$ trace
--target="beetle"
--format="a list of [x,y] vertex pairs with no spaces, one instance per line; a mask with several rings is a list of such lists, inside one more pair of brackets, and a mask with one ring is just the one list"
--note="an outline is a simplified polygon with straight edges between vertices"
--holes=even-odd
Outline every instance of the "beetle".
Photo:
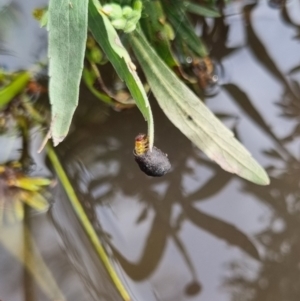
[[149,145],[149,140],[147,134],[139,134],[135,139],[135,145],[133,153],[136,161],[142,171],[149,176],[156,177],[160,177],[164,175],[170,171],[171,165],[168,156],[164,153],[158,148],[154,146],[150,152]]

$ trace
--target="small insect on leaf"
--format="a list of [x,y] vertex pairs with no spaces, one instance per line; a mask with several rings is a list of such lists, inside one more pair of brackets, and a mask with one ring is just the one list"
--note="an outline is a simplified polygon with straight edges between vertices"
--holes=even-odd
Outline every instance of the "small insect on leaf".
[[171,170],[171,165],[166,153],[165,155],[161,150],[154,146],[151,152],[149,149],[149,140],[147,134],[139,134],[135,139],[135,143],[134,154],[135,160],[139,166],[142,171],[149,176],[155,177],[159,177],[164,175]]

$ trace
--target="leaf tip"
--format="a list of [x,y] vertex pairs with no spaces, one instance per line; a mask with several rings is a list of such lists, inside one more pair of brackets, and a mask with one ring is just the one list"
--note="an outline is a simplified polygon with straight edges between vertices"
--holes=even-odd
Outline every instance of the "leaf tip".
[[268,175],[264,169],[260,166],[260,168],[254,177],[249,178],[247,179],[254,183],[258,185],[265,186],[269,185],[270,183],[270,179]]
[[50,129],[49,130],[45,136],[37,152],[40,153],[41,153],[44,148],[46,145],[49,139],[51,138]]
[[52,136],[53,143],[54,147],[58,146],[58,144],[59,144],[63,141],[66,136],[59,136],[61,137]]
[[256,184],[258,184],[264,186],[266,186],[270,184],[270,179],[266,172],[264,171],[263,175],[260,177],[260,182]]

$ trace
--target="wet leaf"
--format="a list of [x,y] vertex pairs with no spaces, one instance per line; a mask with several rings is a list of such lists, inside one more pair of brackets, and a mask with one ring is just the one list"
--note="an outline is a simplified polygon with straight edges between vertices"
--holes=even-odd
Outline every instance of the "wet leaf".
[[29,81],[31,77],[30,73],[28,72],[22,72],[16,76],[12,82],[0,90],[0,109],[1,109],[7,105],[11,100],[21,92],[23,91]]
[[89,27],[95,39],[99,44],[114,67],[120,78],[125,81],[127,86],[131,93],[139,109],[148,123],[149,145],[152,149],[154,137],[154,124],[151,110],[147,95],[141,82],[135,70],[135,67],[127,51],[123,46],[119,38],[117,33],[106,15],[102,12],[102,8],[99,2],[95,0],[89,0]]
[[49,32],[49,44],[48,48],[49,62],[49,93],[52,113],[51,134],[55,147],[64,139],[68,132],[74,112],[78,104],[79,90],[79,85],[82,73],[87,35],[87,18],[88,0],[51,0],[49,3],[47,28]]
[[224,126],[201,101],[201,100],[179,80],[156,54],[146,40],[139,32],[130,35],[130,41],[134,51],[141,65],[152,90],[160,106],[167,116],[173,123],[178,128],[211,159],[215,161],[225,170],[232,173],[235,173],[248,180],[261,185],[268,185],[269,179],[263,168],[256,162],[248,151],[234,138],[233,133]]

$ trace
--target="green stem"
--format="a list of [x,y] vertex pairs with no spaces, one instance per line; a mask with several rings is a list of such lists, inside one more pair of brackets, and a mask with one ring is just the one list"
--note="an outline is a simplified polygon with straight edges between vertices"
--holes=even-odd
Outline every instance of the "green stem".
[[29,81],[32,75],[28,72],[21,72],[12,82],[0,90],[0,109],[1,109],[7,105],[11,100],[21,92],[23,91]]
[[102,245],[99,239],[80,202],[76,195],[76,194],[57,156],[51,145],[48,142],[47,147],[47,154],[66,192],[78,218],[86,232],[96,251],[101,259],[111,278],[113,282],[120,294],[124,301],[131,301],[129,294],[123,285],[115,270],[110,262],[105,250]]

